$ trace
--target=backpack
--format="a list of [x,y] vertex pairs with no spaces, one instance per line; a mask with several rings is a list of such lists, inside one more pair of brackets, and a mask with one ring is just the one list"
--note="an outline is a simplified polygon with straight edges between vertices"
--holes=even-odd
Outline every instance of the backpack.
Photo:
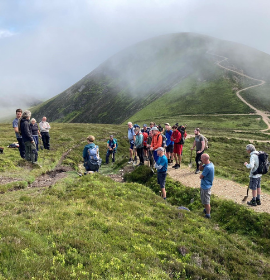
[[268,154],[263,151],[259,151],[257,155],[258,155],[259,163],[259,165],[256,171],[253,172],[253,175],[262,174],[266,174],[268,172],[269,168]]
[[209,147],[208,143],[208,139],[203,135],[200,135],[203,137],[205,144],[204,151],[208,149]]
[[162,135],[162,147],[165,147],[166,145],[167,138],[166,137],[164,134],[159,134],[157,138],[158,141],[160,135]]
[[93,148],[89,148],[87,152],[88,156],[87,162],[86,163],[86,167],[91,171],[98,171],[99,168],[101,164],[102,160],[103,159],[99,158],[98,146],[94,145],[96,146]]
[[182,144],[182,146],[185,142],[185,130],[186,130],[184,126],[180,125],[182,126],[180,126],[176,129],[181,133],[181,139],[179,143],[177,144]]
[[115,150],[115,154],[117,152],[118,144],[117,139],[115,138],[113,138],[114,141],[116,146],[114,150]]

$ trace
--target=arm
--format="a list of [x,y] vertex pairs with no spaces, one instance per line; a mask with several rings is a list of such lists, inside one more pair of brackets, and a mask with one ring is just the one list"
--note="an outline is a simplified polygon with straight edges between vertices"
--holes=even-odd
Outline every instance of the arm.
[[157,142],[155,146],[154,145],[153,150],[156,150],[157,148],[162,146],[162,136],[160,133],[157,137]]
[[196,141],[194,139],[193,145],[191,149],[192,151],[196,145]]
[[248,169],[253,169],[255,164],[255,160],[254,156],[252,156],[250,157],[250,161],[249,165],[246,161],[244,164]]

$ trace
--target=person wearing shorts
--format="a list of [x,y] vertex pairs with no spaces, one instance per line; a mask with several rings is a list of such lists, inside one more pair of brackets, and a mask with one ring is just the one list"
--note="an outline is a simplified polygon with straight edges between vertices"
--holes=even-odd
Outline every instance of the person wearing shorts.
[[129,152],[130,152],[130,156],[129,163],[133,162],[133,153],[135,138],[135,134],[132,122],[128,122],[128,137],[130,145]]
[[171,138],[171,142],[172,140],[174,143],[174,148],[173,150],[175,161],[176,162],[174,166],[171,167],[177,169],[180,168],[181,158],[181,156],[183,145],[182,145],[179,143],[181,139],[181,133],[176,129],[179,128],[175,125],[172,127],[173,131]]
[[211,193],[211,189],[213,184],[214,176],[214,165],[211,161],[210,163],[210,158],[208,154],[202,154],[201,159],[202,163],[201,170],[202,168],[202,173],[200,176],[201,182],[201,186],[200,191],[201,201],[204,206],[205,207],[203,211],[205,215],[205,218],[211,218],[210,212],[211,210],[210,201]]
[[249,143],[246,147],[247,152],[250,156],[250,163],[245,162],[244,165],[249,169],[251,169],[249,174],[250,180],[249,187],[252,191],[252,200],[246,203],[249,204],[247,205],[254,206],[261,205],[261,174],[258,174],[254,175],[253,172],[255,172],[258,168],[259,164],[259,160],[257,155],[258,153],[256,150],[254,145],[250,144]]
[[167,158],[164,154],[164,148],[162,147],[160,147],[156,149],[158,155],[158,159],[156,162],[155,167],[157,170],[157,177],[158,185],[159,183],[161,190],[162,196],[166,201],[166,192],[165,187],[167,171],[168,162]]

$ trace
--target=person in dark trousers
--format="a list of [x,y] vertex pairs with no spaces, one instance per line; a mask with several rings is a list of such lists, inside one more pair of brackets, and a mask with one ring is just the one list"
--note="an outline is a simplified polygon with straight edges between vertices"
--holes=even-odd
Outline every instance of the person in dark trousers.
[[16,112],[16,117],[13,121],[13,126],[17,140],[19,144],[19,150],[21,158],[25,159],[25,146],[21,136],[18,129],[18,124],[20,117],[21,119],[22,113],[22,109],[17,109]]
[[136,128],[135,129],[135,141],[134,145],[136,149],[138,156],[140,160],[140,164],[138,165],[144,165],[144,161],[143,148],[143,134],[141,132],[139,127],[138,127]]
[[168,164],[168,160],[166,156],[164,154],[164,148],[162,147],[160,147],[156,149],[158,156],[158,158],[155,164],[155,168],[157,169],[157,179],[158,183],[160,186],[162,194],[162,196],[166,201],[166,193],[165,186],[167,171]]
[[210,204],[211,188],[213,184],[214,176],[214,166],[212,162],[210,162],[210,158],[208,154],[203,154],[201,157],[202,165],[200,165],[201,171],[202,169],[202,173],[200,176],[201,182],[201,186],[200,191],[201,201],[205,208],[204,209],[205,218],[211,218],[210,214],[211,208]]
[[42,138],[44,149],[46,149],[50,150],[50,138],[49,131],[51,127],[50,126],[48,122],[47,123],[47,118],[45,116],[41,119],[43,120],[39,123],[40,131]]
[[195,128],[194,132],[195,134],[195,141],[194,139],[193,147],[190,149],[193,150],[195,146],[196,148],[196,159],[195,157],[196,165],[196,169],[195,174],[198,174],[200,172],[199,167],[201,159],[201,155],[204,153],[205,143],[204,137],[200,134],[200,130],[199,128]]
[[33,117],[30,122],[30,130],[32,134],[33,139],[34,139],[37,151],[38,151],[39,137],[41,137],[41,135],[39,131],[38,126],[35,119]]
[[115,155],[116,143],[114,139],[113,140],[113,135],[110,135],[110,139],[107,142],[107,146],[108,150],[107,148],[106,159],[106,164],[109,164],[109,158],[111,154],[112,156],[112,161],[114,164],[115,160]]
[[27,110],[23,112],[22,117],[19,123],[19,130],[22,136],[23,141],[25,145],[25,158],[27,161],[31,161],[33,163],[37,163],[37,157],[38,157],[35,143],[30,130],[30,125],[29,120],[30,122],[31,112]]
[[246,147],[247,152],[250,156],[250,163],[245,162],[244,164],[250,171],[249,177],[250,177],[249,189],[253,190],[252,191],[252,200],[246,203],[249,204],[247,205],[254,206],[261,205],[261,180],[262,174],[258,174],[254,175],[253,173],[257,170],[259,166],[259,162],[258,153],[256,150],[254,145],[250,144],[249,143]]

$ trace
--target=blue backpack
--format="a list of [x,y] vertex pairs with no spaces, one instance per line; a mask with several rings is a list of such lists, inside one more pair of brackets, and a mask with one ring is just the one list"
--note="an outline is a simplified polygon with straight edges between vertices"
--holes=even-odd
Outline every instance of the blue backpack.
[[91,148],[89,148],[87,152],[88,156],[87,163],[86,163],[88,170],[93,171],[98,171],[98,170],[101,165],[102,160],[99,156],[99,152],[98,151],[99,148],[96,144],[95,147]]

